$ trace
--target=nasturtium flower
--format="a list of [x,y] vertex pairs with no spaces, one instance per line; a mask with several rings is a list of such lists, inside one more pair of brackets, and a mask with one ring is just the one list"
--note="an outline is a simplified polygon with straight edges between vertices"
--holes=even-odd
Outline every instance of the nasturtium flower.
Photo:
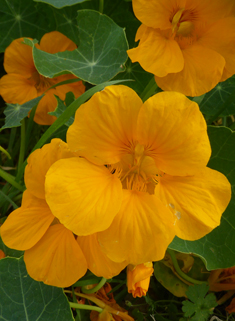
[[74,123],[68,128],[67,139],[69,148],[77,157],[59,160],[52,165],[46,175],[45,189],[47,202],[52,212],[63,225],[81,237],[96,232],[100,246],[110,259],[116,262],[127,260],[130,264],[137,265],[145,262],[161,260],[164,256],[166,249],[175,235],[186,240],[197,240],[220,224],[220,218],[231,197],[231,187],[225,176],[218,172],[206,167],[211,151],[206,124],[197,104],[178,92],[162,92],[153,96],[143,103],[137,94],[130,88],[121,85],[107,87],[102,91],[97,93],[77,110]]
[[[60,82],[71,79],[76,79],[76,77],[70,74],[63,75],[53,78],[47,78],[39,74],[34,64],[31,47],[23,43],[24,38],[20,38],[15,40],[6,48],[4,56],[4,67],[7,74],[0,79],[0,94],[7,103],[18,104],[22,104],[45,93],[45,96],[40,101],[37,107],[34,119],[35,122],[42,125],[51,125],[56,119],[56,117],[48,114],[48,112],[53,112],[57,105],[57,101],[54,95],[56,95],[64,101],[66,93],[72,91],[76,98],[80,96],[85,90],[84,84],[80,81],[63,85],[50,89],[50,87]],[[44,35],[41,40],[40,45],[36,44],[37,48],[49,53],[53,53],[62,52],[67,50],[71,51],[76,49],[76,44],[64,35],[57,31],[53,31]]]
[[4,242],[8,247],[25,251],[24,255],[24,259],[28,273],[34,279],[53,286],[64,287],[70,286],[85,274],[88,267],[95,275],[110,278],[118,274],[126,266],[125,262],[118,264],[109,260],[101,250],[95,235],[86,236],[82,242],[82,246],[80,246],[76,236],[55,218],[46,202],[44,186],[46,174],[51,165],[60,159],[70,158],[74,156],[65,143],[59,139],[53,139],[52,142],[35,151],[29,156],[27,165],[25,171],[25,182],[27,188],[23,195],[22,203],[21,207],[12,212],[1,227],[1,236]]
[[131,293],[134,298],[139,297],[145,296],[148,290],[150,281],[150,278],[154,271],[152,262],[145,262],[147,263],[140,264],[136,266],[131,265],[131,264],[127,266],[127,282],[128,292]]
[[220,82],[225,80],[235,74],[235,8],[233,0],[211,0],[190,0],[133,0],[133,9],[136,16],[142,23],[137,32],[135,41],[140,40],[139,45],[135,48],[129,50],[128,55],[133,62],[138,61],[145,70],[155,75],[155,79],[159,87],[165,90],[177,91],[189,96],[199,96],[211,90]]

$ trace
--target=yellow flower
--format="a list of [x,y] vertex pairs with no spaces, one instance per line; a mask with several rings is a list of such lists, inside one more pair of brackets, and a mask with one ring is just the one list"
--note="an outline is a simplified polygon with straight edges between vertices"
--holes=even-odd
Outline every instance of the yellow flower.
[[[6,49],[4,57],[4,67],[7,73],[0,80],[0,94],[7,103],[22,104],[45,93],[45,95],[38,104],[34,119],[35,122],[42,125],[51,125],[57,118],[48,114],[48,112],[54,111],[57,105],[57,101],[54,95],[59,96],[63,101],[67,92],[72,91],[77,99],[85,90],[85,88],[82,82],[83,81],[62,85],[49,90],[50,87],[60,82],[71,79],[76,79],[76,77],[70,74],[63,75],[52,79],[44,77],[38,73],[34,64],[31,47],[23,43],[24,38],[20,38],[13,41]],[[49,53],[55,53],[67,50],[71,51],[76,49],[76,44],[58,31],[54,31],[44,35],[41,40],[40,45],[35,45],[40,49]]]
[[127,282],[128,292],[132,294],[134,298],[139,297],[145,296],[148,290],[150,281],[150,278],[154,271],[153,267],[152,262],[148,262],[136,266],[130,265],[127,266]]
[[68,148],[67,144],[59,139],[53,139],[51,143],[33,152],[28,159],[28,164],[25,171],[25,181],[27,189],[24,193],[21,207],[12,212],[1,227],[1,236],[4,242],[8,247],[20,250],[25,250],[24,259],[29,275],[36,280],[41,281],[47,284],[62,287],[70,286],[85,274],[88,267],[95,275],[110,278],[118,274],[126,266],[125,262],[118,264],[111,261],[104,255],[99,246],[96,235],[91,235],[84,238],[83,242],[77,239],[70,230],[65,227],[51,212],[45,200],[45,193],[44,188],[45,176],[50,166],[59,159],[63,159],[70,158],[74,156]]
[[207,126],[197,104],[178,92],[163,92],[153,96],[144,103],[132,89],[122,85],[106,87],[103,91],[97,93],[77,110],[74,123],[68,130],[67,136],[68,146],[78,156],[70,159],[62,159],[53,164],[47,173],[45,185],[47,202],[52,212],[65,226],[76,234],[83,236],[98,232],[98,240],[103,250],[112,261],[121,262],[125,260],[134,265],[162,259],[169,244],[176,235],[185,240],[199,239],[220,224],[220,218],[231,197],[230,184],[224,175],[206,167],[211,151],[207,133]]
[[223,1],[217,0],[166,0],[133,0],[133,7],[135,15],[142,23],[137,32],[135,41],[140,40],[138,47],[128,51],[129,56],[133,62],[138,61],[145,70],[154,74],[158,86],[164,90],[168,90],[177,91],[189,96],[199,96],[213,89],[218,82],[223,81],[232,76],[235,72],[235,18],[234,16],[235,8],[233,0],[227,0]]

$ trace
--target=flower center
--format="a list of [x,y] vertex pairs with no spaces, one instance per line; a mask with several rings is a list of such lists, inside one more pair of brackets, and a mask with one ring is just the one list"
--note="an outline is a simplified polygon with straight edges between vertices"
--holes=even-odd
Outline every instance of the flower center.
[[146,155],[145,151],[145,147],[137,142],[133,148],[132,146],[131,153],[124,155],[122,159],[119,163],[114,165],[110,167],[110,171],[114,173],[113,169],[115,169],[115,173],[117,173],[122,183],[124,189],[142,192],[148,192],[149,194],[153,194],[155,185],[158,183],[157,177],[158,175],[158,170],[152,157]]
[[183,8],[182,8],[175,13],[172,19],[172,31],[173,35],[182,36],[187,36],[185,37],[192,35],[192,33],[194,29],[194,25],[192,21],[193,19],[194,21],[194,16],[192,11],[186,10]]
[[28,80],[31,80],[37,91],[37,92],[39,95],[43,93],[49,88],[56,83],[56,81],[55,79],[47,78],[41,75],[36,71],[32,74],[32,77]]

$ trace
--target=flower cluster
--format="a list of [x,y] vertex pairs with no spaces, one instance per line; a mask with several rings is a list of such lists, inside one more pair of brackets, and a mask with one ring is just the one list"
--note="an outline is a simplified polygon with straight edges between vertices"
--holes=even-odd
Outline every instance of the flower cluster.
[[127,86],[108,86],[102,91],[97,93],[77,110],[74,122],[67,131],[67,144],[57,139],[30,154],[25,172],[26,191],[23,196],[22,206],[11,214],[0,229],[4,243],[9,247],[25,251],[24,258],[28,272],[33,278],[49,284],[63,287],[71,285],[85,273],[88,267],[95,275],[109,278],[117,274],[128,264],[137,265],[162,259],[168,246],[176,235],[185,240],[195,240],[205,235],[220,224],[220,218],[230,199],[230,184],[224,175],[206,166],[210,156],[211,150],[203,117],[197,105],[178,92],[164,92],[156,94],[143,103],[136,93]]
[[221,1],[219,0],[207,1],[195,0],[170,0],[166,1],[162,0],[133,0],[133,7],[135,15],[142,23],[137,32],[135,41],[140,40],[138,47],[128,51],[129,56],[133,62],[138,61],[145,70],[154,74],[157,84],[164,90],[172,90],[177,91],[189,96],[199,96],[213,89],[219,82],[223,81],[232,76],[235,72],[235,62],[234,58],[235,46],[235,10],[234,1],[230,0]]
[[[45,95],[40,101],[37,107],[34,119],[35,122],[42,125],[50,125],[55,121],[56,117],[48,114],[48,112],[54,111],[57,105],[57,101],[54,95],[56,95],[63,100],[65,99],[65,94],[71,90],[77,99],[85,90],[85,87],[81,81],[62,85],[49,89],[53,86],[61,82],[72,79],[77,79],[76,77],[70,74],[62,75],[52,79],[44,77],[38,73],[33,61],[32,48],[24,43],[24,38],[20,38],[15,40],[6,48],[4,58],[4,67],[7,73],[0,80],[0,94],[7,103],[18,104],[22,104],[43,94]],[[40,45],[36,44],[37,48],[49,53],[55,53],[67,50],[71,51],[76,49],[76,44],[58,31],[54,31],[44,35],[40,41]]]

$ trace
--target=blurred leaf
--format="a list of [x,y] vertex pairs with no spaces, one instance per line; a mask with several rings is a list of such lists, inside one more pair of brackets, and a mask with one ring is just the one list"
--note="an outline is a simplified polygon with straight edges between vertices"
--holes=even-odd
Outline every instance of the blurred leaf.
[[206,266],[208,270],[224,268],[235,266],[235,214],[235,147],[235,133],[225,127],[216,127],[208,126],[208,132],[212,149],[212,155],[208,165],[211,168],[219,171],[227,177],[232,186],[232,198],[222,217],[220,226],[216,228],[209,234],[197,241],[185,241],[175,237],[169,248],[173,249],[180,252],[189,253],[195,253],[204,259]]
[[0,312],[1,310],[0,320],[11,321],[21,320],[34,321],[36,320],[41,321],[74,321],[68,301],[61,288],[49,286],[31,279],[27,273],[24,262],[23,257],[19,259],[15,258],[5,258],[0,260]]
[[200,284],[202,285],[194,285],[189,287],[186,293],[188,297],[192,302],[188,301],[183,301],[183,305],[182,310],[184,313],[184,317],[189,317],[194,316],[189,320],[196,321],[204,321],[208,320],[209,315],[213,313],[213,309],[217,306],[216,297],[214,293],[211,293],[206,296],[206,294],[210,287],[204,284]]
[[53,6],[57,8],[61,8],[67,6],[71,6],[75,4],[77,4],[88,0],[33,0],[36,2],[42,2]]
[[28,116],[29,111],[35,106],[36,106],[44,95],[41,95],[21,105],[17,104],[6,104],[7,106],[4,112],[5,116],[6,116],[4,125],[1,129],[16,127],[21,126],[21,120]]
[[31,0],[1,0],[0,11],[0,52],[4,51],[5,49],[14,39],[22,37],[41,38],[44,33],[51,31],[56,28],[55,21],[45,12],[43,7],[39,7],[40,9],[39,11],[38,6]]
[[[207,115],[212,116],[216,114],[221,108],[225,102],[229,97],[231,93],[235,91],[235,77],[233,76],[225,81],[220,83],[213,89],[205,95],[200,105],[201,112]],[[233,101],[221,114],[220,116],[227,116],[235,114],[235,101]]]
[[64,72],[70,72],[79,78],[94,84],[99,84],[111,79],[118,73],[123,71],[123,65],[127,59],[126,51],[128,46],[124,30],[116,25],[110,18],[95,11],[89,10],[82,10],[78,12],[77,22],[78,21],[80,43],[77,49],[73,51],[67,51],[54,54],[50,54],[33,47],[33,54],[36,67],[40,74],[44,75],[46,77],[52,78],[57,75]]
[[189,286],[182,281],[174,274],[170,268],[166,266],[163,262],[159,261],[154,263],[154,274],[156,278],[162,285],[163,286],[174,295],[177,297],[186,297],[186,292]]

